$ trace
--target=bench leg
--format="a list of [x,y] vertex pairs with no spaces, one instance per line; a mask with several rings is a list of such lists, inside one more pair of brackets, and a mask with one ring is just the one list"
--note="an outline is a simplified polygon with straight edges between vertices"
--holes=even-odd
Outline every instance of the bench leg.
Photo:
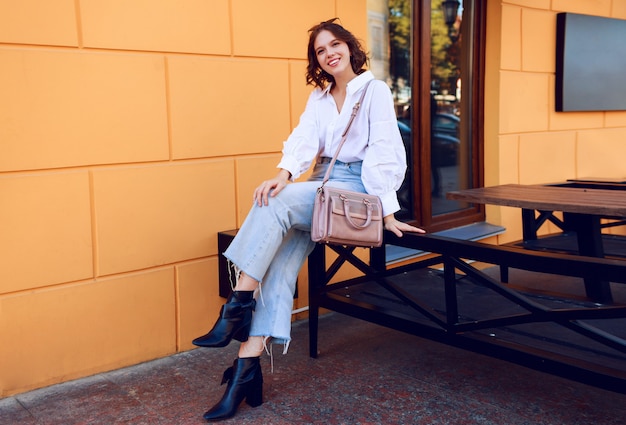
[[318,358],[318,349],[317,345],[318,333],[318,328],[319,308],[310,305],[309,310],[309,354],[311,358]]
[[509,268],[505,265],[501,265],[499,266],[500,270],[500,281],[503,283],[508,283],[509,281]]
[[318,358],[318,336],[319,302],[319,290],[325,286],[325,246],[319,243],[308,257],[308,273],[309,283],[308,287],[309,303],[309,353],[311,358]]

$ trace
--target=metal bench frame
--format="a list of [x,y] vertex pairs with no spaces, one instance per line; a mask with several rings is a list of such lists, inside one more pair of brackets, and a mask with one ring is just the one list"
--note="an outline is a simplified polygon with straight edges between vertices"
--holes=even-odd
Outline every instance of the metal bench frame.
[[[434,253],[434,257],[388,270],[384,262],[384,247],[370,250],[369,264],[354,255],[354,249],[340,246],[328,246],[339,255],[334,262],[326,267],[326,246],[318,245],[309,258],[309,319],[310,357],[318,356],[318,320],[320,308],[325,308],[405,332],[496,357],[615,391],[626,392],[626,356],[623,370],[609,370],[600,365],[592,365],[531,347],[515,346],[494,338],[487,338],[474,331],[531,323],[552,322],[626,355],[626,339],[596,328],[585,321],[592,319],[626,319],[626,305],[595,305],[591,308],[548,308],[530,299],[522,293],[490,277],[471,265],[468,260],[531,271],[584,278],[591,277],[613,282],[626,283],[626,261],[525,250],[430,235],[405,234],[401,239],[389,232],[385,232],[385,243]],[[464,299],[457,297],[457,269],[524,309],[525,313],[480,320],[464,321],[458,313]],[[420,299],[416,299],[394,282],[394,275],[430,266],[442,263],[445,293],[445,312],[441,313]],[[364,282],[375,282],[431,322],[427,325],[365,303],[334,293],[336,289],[360,284]],[[329,283],[346,261],[362,272],[363,276],[341,282]]]

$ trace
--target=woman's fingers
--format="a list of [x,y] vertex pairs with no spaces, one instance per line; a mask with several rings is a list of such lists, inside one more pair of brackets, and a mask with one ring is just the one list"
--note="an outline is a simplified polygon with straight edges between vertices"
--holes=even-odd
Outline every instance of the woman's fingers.
[[268,196],[276,196],[286,185],[286,183],[276,179],[266,181],[262,182],[255,190],[253,196],[254,202],[256,202],[258,206],[268,206]]
[[385,228],[390,231],[394,233],[397,237],[402,237],[403,232],[425,233],[425,230],[394,219],[395,220],[390,220],[385,224]]

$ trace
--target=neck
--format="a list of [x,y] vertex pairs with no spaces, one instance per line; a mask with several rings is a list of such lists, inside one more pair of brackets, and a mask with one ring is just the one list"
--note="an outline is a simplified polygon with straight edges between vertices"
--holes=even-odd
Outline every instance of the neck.
[[334,76],[335,82],[334,87],[333,89],[340,92],[345,93],[347,86],[348,83],[352,80],[357,77],[357,74],[353,72],[349,72],[351,73],[345,73],[341,75],[338,75]]

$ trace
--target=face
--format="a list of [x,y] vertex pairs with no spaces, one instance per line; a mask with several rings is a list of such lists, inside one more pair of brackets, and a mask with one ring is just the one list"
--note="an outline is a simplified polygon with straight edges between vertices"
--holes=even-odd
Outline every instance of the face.
[[347,43],[341,41],[334,36],[330,31],[324,30],[319,33],[315,40],[314,44],[315,54],[321,69],[335,77],[343,73],[354,74],[350,61],[350,52]]

